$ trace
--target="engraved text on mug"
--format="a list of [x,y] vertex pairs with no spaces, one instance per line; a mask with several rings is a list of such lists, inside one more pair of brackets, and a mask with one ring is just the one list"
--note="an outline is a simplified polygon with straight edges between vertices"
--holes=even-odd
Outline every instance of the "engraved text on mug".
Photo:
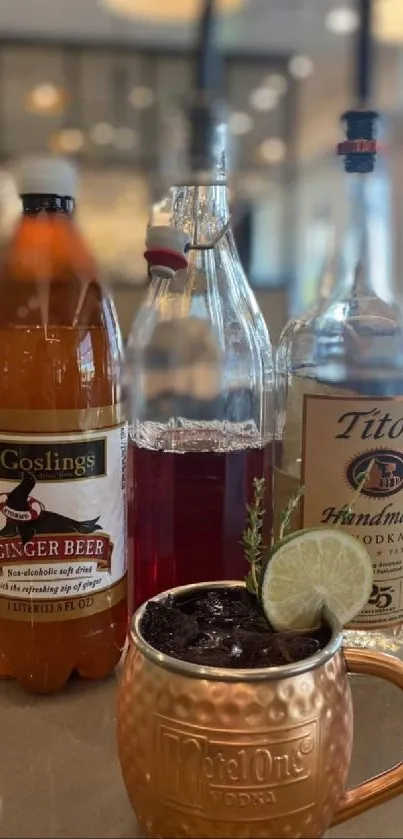
[[295,727],[263,733],[240,732],[230,733],[208,730],[158,716],[157,721],[157,759],[155,764],[158,777],[154,786],[167,803],[179,806],[185,811],[202,814],[204,807],[218,819],[230,819],[230,810],[236,811],[236,818],[247,821],[265,818],[274,818],[306,809],[314,804],[317,754],[317,723],[314,721]]

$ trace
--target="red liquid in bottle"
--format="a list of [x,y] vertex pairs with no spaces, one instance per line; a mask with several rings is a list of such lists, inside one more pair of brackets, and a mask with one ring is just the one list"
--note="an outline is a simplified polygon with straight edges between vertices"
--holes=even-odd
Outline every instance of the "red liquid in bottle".
[[[230,448],[216,451],[203,450],[203,435],[194,430],[194,449],[185,451],[146,447],[144,437],[141,446],[132,441],[129,447],[129,466],[128,531],[129,567],[129,614],[147,599],[171,587],[203,581],[230,579],[244,579],[249,567],[244,555],[241,539],[247,516],[246,505],[253,499],[253,479],[262,477],[266,478],[266,497],[265,544],[269,544],[271,524],[271,457],[272,443],[260,447],[252,444],[246,435],[231,441]],[[184,443],[183,438],[179,444],[184,449],[190,438]]]

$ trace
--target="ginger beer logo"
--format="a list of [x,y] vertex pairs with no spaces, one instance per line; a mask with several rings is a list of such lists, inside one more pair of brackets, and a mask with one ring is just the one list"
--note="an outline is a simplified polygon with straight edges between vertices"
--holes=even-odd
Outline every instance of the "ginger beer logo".
[[93,519],[79,521],[66,516],[61,513],[46,509],[44,504],[32,494],[36,485],[35,476],[25,473],[18,485],[7,494],[0,495],[0,510],[6,518],[6,524],[0,531],[0,537],[18,536],[24,544],[32,539],[36,534],[75,533],[89,534],[102,529],[98,516]]
[[0,531],[0,577],[2,573],[2,563],[12,560],[17,563],[34,560],[43,561],[50,558],[53,562],[92,557],[97,564],[97,569],[110,571],[113,546],[107,533],[103,533],[99,515],[94,518],[76,520],[56,511],[47,509],[42,501],[35,496],[35,479],[33,475],[25,473],[18,485],[7,494],[0,494],[0,511],[7,521]]

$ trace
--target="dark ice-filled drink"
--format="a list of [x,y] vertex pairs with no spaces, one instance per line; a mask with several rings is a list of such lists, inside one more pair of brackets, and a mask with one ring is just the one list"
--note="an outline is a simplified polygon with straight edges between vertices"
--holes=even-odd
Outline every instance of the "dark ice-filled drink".
[[165,599],[148,602],[142,621],[141,630],[144,638],[151,646],[172,657],[204,666],[238,669],[281,666],[308,658],[326,646],[330,638],[330,629],[325,625],[306,633],[296,632],[275,632],[266,620],[256,597],[241,587],[204,589],[192,597],[167,595]]

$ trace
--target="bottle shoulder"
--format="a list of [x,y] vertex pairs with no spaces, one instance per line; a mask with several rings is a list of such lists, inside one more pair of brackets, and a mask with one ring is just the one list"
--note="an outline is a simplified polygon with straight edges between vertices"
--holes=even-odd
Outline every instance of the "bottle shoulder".
[[44,263],[48,268],[48,275],[59,274],[63,271],[77,272],[84,271],[86,275],[96,275],[97,270],[95,261],[85,242],[80,230],[71,218],[63,214],[48,214],[44,213],[37,216],[23,216],[16,228],[4,252],[0,270],[2,274],[13,274],[14,278],[23,280],[32,276],[40,276]]
[[277,351],[282,351],[284,347],[289,347],[298,334],[303,328],[304,324],[304,320],[301,318],[292,317],[286,322],[281,331],[277,344]]
[[29,410],[52,410],[83,409],[113,404],[121,399],[120,384],[123,356],[123,344],[113,300],[98,280],[95,263],[76,228],[67,219],[31,218],[22,220],[7,250],[0,272],[0,400],[2,408]]
[[325,380],[370,380],[373,375],[379,378],[391,376],[394,380],[401,377],[399,370],[403,368],[403,317],[399,303],[389,303],[374,296],[362,296],[358,299],[348,298],[330,301],[312,317],[287,326],[283,332],[276,351],[276,369],[278,375],[313,375]]
[[248,282],[241,264],[229,259],[227,253],[225,261],[215,251],[193,254],[187,268],[178,271],[169,279],[155,275],[142,302],[134,317],[129,340],[130,346],[145,347],[154,341],[157,333],[166,336],[170,333],[172,343],[176,344],[190,338],[192,332],[196,335],[209,334],[223,348],[242,342],[245,348],[259,346],[262,352],[272,354],[272,347],[268,327],[256,297]]
[[236,435],[239,424],[252,423],[257,440],[267,439],[272,432],[274,372],[273,353],[267,326],[255,296],[247,281],[230,230],[212,245],[211,228],[204,217],[202,228],[192,234],[187,266],[178,270],[172,267],[170,272],[153,266],[151,282],[142,305],[136,313],[127,346],[124,382],[130,405],[131,417],[142,422],[173,423],[174,433],[178,423],[200,421],[209,425],[224,424],[226,437]]
[[0,325],[15,325],[19,327],[40,327],[44,325],[73,326],[78,328],[98,327],[104,330],[106,336],[121,344],[121,338],[115,309],[109,293],[100,280],[97,265],[79,230],[70,219],[62,216],[54,218],[33,216],[22,219],[6,249],[0,267]]
[[181,358],[191,358],[195,364],[197,359],[207,357],[215,360],[216,364],[237,363],[243,366],[263,364],[265,366],[273,367],[273,349],[267,325],[260,309],[252,307],[248,301],[241,301],[234,307],[220,306],[219,298],[214,300],[204,297],[193,297],[176,301],[168,297],[164,300],[158,295],[150,295],[140,309],[136,312],[127,344],[129,352],[158,353],[161,364],[165,364],[168,356],[179,364]]
[[357,297],[352,296],[331,301],[311,320],[311,328],[316,334],[331,328],[341,331],[347,327],[374,333],[381,331],[389,332],[390,330],[403,331],[403,308],[398,301],[386,301],[374,295],[368,295]]
[[292,348],[293,343],[313,331],[313,324],[315,320],[322,311],[326,303],[324,299],[320,298],[311,305],[306,312],[299,316],[290,317],[284,326],[280,334],[277,347],[281,353],[285,347]]

